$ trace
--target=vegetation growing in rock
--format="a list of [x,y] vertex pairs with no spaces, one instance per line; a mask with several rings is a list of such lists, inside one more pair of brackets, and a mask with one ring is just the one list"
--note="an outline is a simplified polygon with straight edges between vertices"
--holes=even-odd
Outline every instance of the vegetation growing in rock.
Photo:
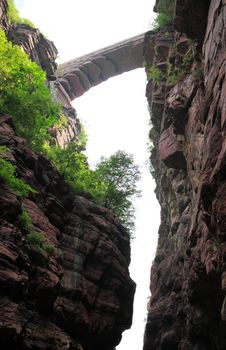
[[26,208],[22,206],[22,210],[21,217],[22,224],[25,229],[30,229],[32,226],[32,222],[30,217]]
[[175,0],[159,0],[157,4],[157,10],[158,14],[155,21],[153,30],[156,30],[165,26],[171,23],[172,23],[174,17],[175,5]]
[[39,232],[33,231],[33,226],[32,221],[29,214],[27,210],[24,206],[22,206],[21,221],[24,229],[26,229],[27,233],[25,237],[27,242],[32,248],[33,249],[41,253],[44,253],[51,254],[54,252],[55,248],[53,245],[49,244],[44,244],[44,237],[43,233]]
[[109,158],[102,158],[93,171],[88,164],[87,158],[84,153],[85,145],[80,142],[72,142],[64,149],[54,146],[55,147],[46,146],[46,153],[49,158],[64,177],[67,182],[71,185],[78,194],[87,196],[99,204],[111,209],[125,227],[129,230],[134,229],[134,208],[132,203],[134,198],[139,195],[136,185],[140,177],[140,173],[138,168],[134,163],[133,156],[121,151],[117,152]]
[[54,246],[50,244],[46,245],[44,243],[44,237],[42,233],[38,232],[31,232],[26,235],[26,239],[29,244],[32,248],[33,249],[41,253],[44,253],[51,254],[54,252],[55,248]]
[[0,177],[17,195],[21,197],[25,197],[29,195],[29,193],[36,193],[36,191],[30,186],[16,176],[16,167],[7,160],[2,157],[6,156],[5,151],[6,153],[7,149],[5,146],[1,146],[0,149]]
[[7,17],[10,23],[14,23],[17,24],[21,23],[29,25],[31,27],[35,27],[33,23],[29,20],[25,18],[21,18],[19,12],[16,7],[13,0],[7,0],[8,7],[7,12]]
[[45,82],[46,78],[45,74],[42,70],[36,63],[31,61],[25,53],[17,46],[7,41],[6,37],[2,29],[0,32],[0,108],[1,112],[12,116],[18,135],[24,137],[33,148],[37,150],[41,150],[43,145],[48,138],[48,129],[56,123],[58,119],[58,115],[60,111],[58,106],[54,102]]
[[174,65],[176,66],[169,65],[169,71],[167,79],[168,83],[173,85],[184,77],[190,70],[190,68],[194,60],[194,55],[192,49],[192,47],[186,54],[183,58],[181,62],[177,65]]
[[163,78],[163,73],[156,65],[152,65],[149,69],[147,75],[148,82],[150,80],[154,82],[157,86],[159,86],[162,78]]

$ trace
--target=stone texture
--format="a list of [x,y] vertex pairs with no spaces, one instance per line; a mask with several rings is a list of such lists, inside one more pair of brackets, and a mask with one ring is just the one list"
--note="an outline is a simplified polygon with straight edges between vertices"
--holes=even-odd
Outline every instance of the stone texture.
[[6,15],[7,7],[7,0],[1,0],[0,5],[0,25],[5,29],[3,30],[7,30],[9,26],[8,20]]
[[61,84],[71,100],[72,100],[82,95],[92,87],[114,76],[143,66],[144,33],[135,37],[128,39],[92,53],[86,55],[67,62],[60,65],[58,71],[58,84],[60,88]]
[[[112,350],[120,341],[122,331],[131,326],[133,299],[135,285],[129,276],[128,267],[130,259],[129,235],[112,214],[106,209],[94,204],[88,199],[76,196],[60,175],[44,157],[30,150],[24,140],[14,135],[11,118],[1,115],[0,122],[0,145],[7,145],[10,150],[7,154],[8,159],[17,166],[17,175],[37,190],[37,194],[21,199],[0,180],[0,290],[0,347],[6,349],[13,347],[17,349],[37,349]],[[30,232],[37,232],[43,235],[45,244],[54,247],[54,251],[48,254],[44,251],[37,251],[25,236]],[[32,221],[32,227],[25,227],[21,219],[22,207],[26,209]]]
[[[225,211],[226,207],[225,166],[226,145],[225,140],[225,23],[226,17],[224,1],[211,1],[208,19],[207,16],[209,1],[193,1],[177,0],[176,6],[175,28],[197,40],[198,46],[191,42],[194,52],[194,62],[179,80],[169,85],[167,81],[167,74],[163,77],[160,86],[153,86],[152,81],[147,84],[147,97],[150,105],[153,128],[151,134],[154,138],[154,149],[151,157],[157,186],[156,193],[161,206],[161,221],[159,229],[159,240],[155,258],[152,267],[150,288],[152,294],[148,307],[148,316],[144,339],[144,350],[224,350],[226,346],[226,330],[225,326],[226,314],[225,276],[226,266]],[[174,39],[168,40],[168,60],[173,66],[179,63],[188,50],[186,36],[176,32]],[[167,58],[167,49],[163,50],[149,59],[153,46],[153,39],[147,36],[146,49],[146,60],[149,65],[163,63]],[[179,149],[183,150],[183,156],[187,165],[186,169],[175,169],[176,159]],[[157,41],[165,37],[164,32],[160,31],[156,37]],[[159,96],[159,108],[156,108],[155,95]],[[178,136],[180,144],[178,148]]]
[[160,158],[167,166],[171,168],[178,169],[186,170],[186,161],[183,152],[183,148],[182,150],[178,141],[177,142],[177,137],[174,133],[173,128],[169,127],[171,128],[166,129],[161,135],[159,142],[159,154]]
[[53,42],[45,38],[43,34],[37,28],[33,28],[25,24],[14,24],[10,26],[7,36],[9,40],[18,45],[22,47],[25,52],[30,56],[33,61],[37,62],[46,73],[48,80],[55,79],[55,71],[57,67],[55,62],[58,52]]
[[[197,40],[200,45],[204,39],[206,28],[208,11],[211,0],[176,0],[175,16],[174,23],[175,29],[179,32],[186,33],[190,37]],[[214,2],[216,1],[212,1],[212,3]]]

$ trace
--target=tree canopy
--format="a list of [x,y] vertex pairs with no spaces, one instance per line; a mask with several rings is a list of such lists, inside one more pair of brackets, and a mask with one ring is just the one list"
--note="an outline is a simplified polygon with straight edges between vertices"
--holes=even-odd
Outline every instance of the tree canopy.
[[123,225],[130,230],[134,230],[134,217],[135,209],[133,203],[134,199],[140,195],[140,192],[137,188],[137,183],[140,179],[140,174],[139,167],[134,162],[134,156],[123,151],[119,151],[108,158],[101,158],[101,161],[96,166],[95,171],[99,179],[105,186],[104,195],[102,199],[103,203],[102,204],[113,211],[115,215],[119,218]]

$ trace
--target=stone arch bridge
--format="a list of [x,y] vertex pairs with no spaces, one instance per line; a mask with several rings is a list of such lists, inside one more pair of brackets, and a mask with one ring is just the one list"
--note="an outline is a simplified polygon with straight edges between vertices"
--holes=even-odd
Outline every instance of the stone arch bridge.
[[134,69],[143,67],[143,56],[145,37],[145,33],[144,33],[131,38],[78,58],[69,61],[60,65],[57,72],[57,80],[55,84],[56,88],[57,98],[62,102],[64,106],[70,106],[71,101],[82,95],[92,87],[101,83],[109,78]]

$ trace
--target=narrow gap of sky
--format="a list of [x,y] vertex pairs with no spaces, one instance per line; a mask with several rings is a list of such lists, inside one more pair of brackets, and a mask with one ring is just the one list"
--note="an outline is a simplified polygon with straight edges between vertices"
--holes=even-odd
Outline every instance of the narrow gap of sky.
[[[132,242],[132,259],[130,267],[131,276],[137,284],[137,290],[135,298],[133,324],[132,328],[124,333],[122,341],[116,350],[141,350],[142,346],[145,323],[147,299],[149,295],[149,288],[150,268],[156,246],[159,217],[159,207],[154,194],[155,184],[148,171],[145,163],[148,158],[147,145],[149,127],[148,123],[149,119],[145,94],[146,77],[143,69],[139,69],[113,78],[92,89],[80,98],[74,100],[74,106],[78,113],[78,117],[83,120],[89,137],[87,151],[90,163],[95,164],[99,159],[101,155],[108,156],[119,149],[123,149],[129,153],[133,153],[136,161],[142,167],[142,181],[140,185],[143,192],[142,198],[138,199],[136,203],[137,211],[135,238]],[[22,17],[26,17],[35,23],[47,37],[54,42],[59,52],[59,62],[63,62],[102,48],[147,31],[154,17],[152,10],[156,0],[115,0],[109,2],[105,0],[14,0],[19,9]]]

